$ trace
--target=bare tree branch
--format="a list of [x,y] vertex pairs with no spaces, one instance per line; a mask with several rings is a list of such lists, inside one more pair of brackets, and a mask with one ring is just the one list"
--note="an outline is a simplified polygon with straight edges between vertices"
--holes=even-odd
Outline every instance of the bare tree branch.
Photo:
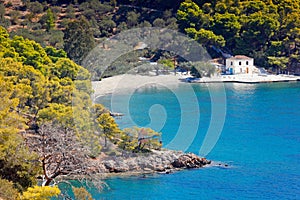
[[[43,171],[44,178],[43,185],[50,185],[55,178],[67,176],[68,178],[73,177],[93,177],[90,175],[94,175],[96,167],[90,165],[89,151],[77,137],[75,131],[69,128],[56,125],[53,123],[45,123],[40,126],[38,132],[26,137],[27,144],[34,152],[38,153],[42,167]],[[101,182],[99,179],[96,181]],[[96,185],[99,183],[95,183]]]

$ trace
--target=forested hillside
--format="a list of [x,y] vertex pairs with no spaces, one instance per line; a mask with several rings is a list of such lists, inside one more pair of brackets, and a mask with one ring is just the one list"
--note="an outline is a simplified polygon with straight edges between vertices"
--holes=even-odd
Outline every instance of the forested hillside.
[[299,16],[300,10],[300,0],[258,0],[246,1],[238,0],[232,1],[224,0],[222,1],[186,1],[181,4],[177,12],[177,17],[180,31],[184,32],[201,43],[208,47],[213,45],[218,47],[222,47],[230,53],[235,54],[242,54],[254,57],[258,66],[267,68],[271,67],[285,69],[293,71],[299,70],[300,66],[300,20]]
[[44,47],[48,45],[65,50],[70,58],[79,64],[89,51],[94,48],[97,43],[106,37],[110,37],[124,30],[137,27],[146,27],[153,26],[166,27],[172,29],[177,29],[176,16],[175,18],[176,11],[167,6],[160,9],[159,5],[151,2],[151,5],[156,5],[156,8],[145,8],[140,6],[146,5],[150,5],[149,2],[141,5],[135,3],[123,5],[122,2],[90,0],[91,1],[16,1],[20,3],[11,4],[10,1],[5,1],[0,6],[0,24],[9,30],[12,35],[19,35],[34,40],[39,43]]
[[232,54],[244,54],[255,58],[256,66],[299,72],[299,52],[300,24],[299,15],[300,11],[299,0],[246,0],[231,0],[207,1],[203,0],[169,1],[156,0],[152,1],[123,0],[100,1],[96,0],[82,1],[26,1],[11,1],[20,3],[16,4],[4,0],[0,7],[0,24],[8,29],[13,35],[17,34],[35,40],[43,46],[50,45],[56,48],[64,49],[69,57],[79,64],[90,50],[104,38],[113,36],[121,31],[132,28],[153,26],[178,30],[188,35],[206,46],[212,57],[220,57],[219,50]]

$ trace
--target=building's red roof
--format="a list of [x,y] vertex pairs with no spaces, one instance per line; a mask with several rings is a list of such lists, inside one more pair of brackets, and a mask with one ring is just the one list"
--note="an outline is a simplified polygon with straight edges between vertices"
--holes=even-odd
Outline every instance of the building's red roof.
[[228,58],[230,60],[245,60],[254,59],[249,57],[248,57],[244,55],[238,55]]

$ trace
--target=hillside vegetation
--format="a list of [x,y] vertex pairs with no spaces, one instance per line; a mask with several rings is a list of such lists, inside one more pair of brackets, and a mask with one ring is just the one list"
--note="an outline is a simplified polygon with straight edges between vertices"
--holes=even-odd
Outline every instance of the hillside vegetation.
[[[31,200],[30,193],[37,193],[53,194],[45,188],[40,189],[36,186],[38,177],[44,177],[41,181],[43,186],[49,186],[57,178],[81,175],[91,178],[98,166],[90,166],[90,160],[98,157],[102,148],[108,150],[107,144],[113,145],[117,152],[122,150],[139,152],[155,148],[160,148],[159,137],[145,142],[141,148],[138,142],[138,135],[131,134],[128,130],[124,132],[120,130],[107,109],[98,104],[93,105],[90,96],[92,92],[89,72],[68,58],[66,52],[50,47],[43,47],[34,41],[18,36],[10,38],[8,32],[0,26],[0,95],[1,99],[0,116],[0,197],[7,197],[13,194],[17,195],[28,189],[25,194]],[[148,137],[159,136],[160,134],[145,128],[143,135]],[[57,195],[57,188],[53,188],[54,194]],[[13,195],[11,199],[17,199]]]
[[224,0],[222,1],[186,1],[181,4],[177,12],[177,17],[180,31],[184,32],[202,44],[208,47],[213,45],[219,47],[232,54],[242,54],[254,57],[257,65],[261,67],[272,68],[279,68],[282,70],[299,71],[300,65],[300,20],[299,16],[300,10],[300,0],[256,0],[246,1],[238,0],[232,1]]
[[137,27],[147,27],[152,26],[167,27],[173,29],[177,29],[175,14],[175,10],[165,10],[145,8],[135,4],[131,5],[123,5],[115,1],[101,2],[97,0],[79,1],[75,3],[72,1],[24,1],[14,4],[8,2],[0,5],[0,24],[6,28],[14,35],[19,35],[34,40],[44,46],[49,45],[66,51],[69,57],[79,64],[89,51],[94,48],[97,42],[101,41],[101,38],[110,37],[124,30]]
[[106,37],[110,37],[124,30],[139,27],[148,27],[152,26],[173,29],[185,33],[206,47],[212,57],[221,57],[220,50],[230,54],[244,54],[255,58],[256,65],[275,70],[288,71],[300,73],[300,68],[299,64],[300,60],[299,55],[300,21],[299,23],[300,4],[299,0],[246,0],[236,0],[230,1],[226,0],[208,1],[204,0],[168,1],[157,0],[153,1],[122,0],[100,1],[96,0],[82,1],[5,1],[0,7],[0,24],[8,29],[13,35],[17,34],[36,41],[44,46],[49,45],[66,51],[68,56],[80,65],[87,53]]
[[[38,175],[43,175],[47,178],[51,179],[49,171],[52,164],[62,163],[63,157],[55,151],[58,141],[43,147],[43,139],[51,137],[55,130],[49,131],[42,138],[39,134],[40,132],[39,128],[45,124],[50,124],[58,130],[67,130],[67,128],[76,130],[81,146],[88,144],[88,137],[95,141],[94,146],[97,146],[97,141],[94,135],[91,128],[87,129],[88,121],[81,121],[82,117],[88,119],[92,117],[88,109],[93,106],[88,98],[92,91],[89,80],[90,76],[89,72],[66,57],[66,53],[61,50],[57,50],[51,47],[43,48],[37,43],[19,36],[15,36],[12,40],[4,28],[0,27],[0,94],[2,102],[0,108],[0,164],[1,162],[0,178],[12,182],[12,191],[15,187],[20,193],[36,184]],[[2,188],[10,185],[8,183],[0,186],[0,196],[2,197],[11,192]],[[40,143],[38,151],[29,146],[34,144],[32,139],[37,139]],[[89,148],[90,155],[98,150],[90,145]],[[61,168],[66,168],[67,166],[60,165]],[[54,156],[57,160],[49,159]],[[49,151],[49,146],[54,149]],[[63,174],[62,170],[57,175]],[[58,137],[56,140],[63,140]],[[71,112],[74,110],[78,112]]]

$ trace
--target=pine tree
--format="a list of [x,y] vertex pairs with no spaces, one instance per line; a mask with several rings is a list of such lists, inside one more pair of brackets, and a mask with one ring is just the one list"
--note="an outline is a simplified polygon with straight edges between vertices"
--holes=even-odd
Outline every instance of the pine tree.
[[69,22],[65,31],[64,32],[64,49],[67,53],[68,56],[78,64],[81,64],[86,55],[95,47],[95,42],[90,24],[89,23],[85,17],[82,17],[78,20]]

